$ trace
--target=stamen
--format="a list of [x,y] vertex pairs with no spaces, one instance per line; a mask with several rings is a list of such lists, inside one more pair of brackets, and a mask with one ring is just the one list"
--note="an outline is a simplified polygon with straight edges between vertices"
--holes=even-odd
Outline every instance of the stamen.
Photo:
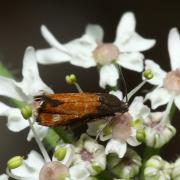
[[82,93],[83,91],[80,86],[76,81],[74,84],[76,88],[78,91],[78,92]]
[[29,118],[28,120],[29,124],[32,131],[34,135],[36,141],[43,156],[45,161],[47,162],[51,162],[51,160],[43,144],[40,140],[34,128],[33,124]]
[[147,81],[145,80],[143,81],[133,89],[129,92],[127,96],[128,98],[129,101],[131,97],[139,90],[144,86]]

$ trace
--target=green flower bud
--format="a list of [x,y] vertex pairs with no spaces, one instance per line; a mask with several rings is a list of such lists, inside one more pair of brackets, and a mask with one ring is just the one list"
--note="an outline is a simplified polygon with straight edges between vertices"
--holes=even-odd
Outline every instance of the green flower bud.
[[112,133],[112,129],[108,126],[107,126],[103,128],[103,134],[106,136],[111,134]]
[[154,75],[153,74],[152,70],[150,69],[148,69],[143,72],[143,76],[148,80],[152,79]]
[[172,167],[172,174],[171,172],[172,178],[174,180],[179,180],[180,178],[180,158],[179,158],[175,161],[176,162],[172,164],[173,169]]
[[160,156],[153,156],[146,162],[145,166],[144,173],[145,180],[149,180],[154,179],[152,180],[167,179],[171,179],[170,177],[172,169],[171,171],[171,167],[172,168],[170,164],[162,159]]
[[96,163],[92,165],[92,167],[96,172],[98,175],[101,171],[102,173],[102,168],[98,165]]
[[61,147],[59,148],[54,152],[53,156],[56,158],[60,161],[61,161],[65,158],[66,154],[67,151],[65,147]]
[[131,121],[131,125],[135,128],[140,128],[142,126],[143,122],[141,119],[138,119]]
[[13,169],[17,168],[21,166],[23,162],[23,157],[19,156],[16,156],[12,157],[12,158],[8,160],[7,165],[8,169]]
[[65,80],[68,85],[74,85],[72,84],[76,83],[77,80],[75,75],[73,74],[69,74],[71,75],[66,75]]
[[111,169],[111,171],[117,178],[124,179],[133,179],[139,172],[141,165],[141,159],[139,155],[133,150],[132,149],[128,149],[126,154],[125,154],[124,158],[120,159],[120,162],[115,166]]
[[136,139],[140,142],[144,142],[145,138],[145,133],[144,129],[141,128],[137,130],[136,135]]
[[21,109],[21,113],[24,119],[27,119],[31,117],[32,115],[32,110],[30,106],[27,105],[22,108]]
[[119,159],[117,154],[115,153],[110,153],[109,155],[108,153],[107,159],[107,163],[108,169],[111,169],[115,166],[120,162],[120,159]]

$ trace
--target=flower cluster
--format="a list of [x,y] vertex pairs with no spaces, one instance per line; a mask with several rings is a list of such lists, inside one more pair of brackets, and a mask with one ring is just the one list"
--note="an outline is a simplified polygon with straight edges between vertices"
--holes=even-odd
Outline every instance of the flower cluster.
[[[178,180],[180,177],[180,162],[178,158],[174,163],[170,163],[160,157],[160,149],[171,140],[176,133],[176,129],[171,123],[175,110],[180,108],[180,35],[176,28],[171,29],[168,36],[168,49],[170,58],[171,70],[167,73],[156,63],[152,60],[145,58],[142,52],[152,48],[156,42],[154,39],[145,39],[136,32],[136,21],[133,12],[126,12],[121,18],[117,28],[114,42],[103,42],[103,38],[104,34],[101,26],[90,24],[86,27],[85,32],[81,37],[64,44],[61,44],[49,30],[46,26],[42,25],[41,30],[42,35],[51,48],[36,50],[32,47],[27,47],[23,60],[22,74],[23,78],[21,82],[17,81],[12,77],[8,77],[2,74],[0,69],[0,95],[8,98],[15,106],[10,106],[8,102],[0,101],[0,116],[7,116],[7,125],[8,129],[14,132],[18,132],[26,128],[30,129],[27,138],[28,142],[34,137],[42,154],[32,149],[26,158],[20,155],[10,158],[7,162],[6,174],[0,175],[0,180],[6,180],[10,177],[19,180],[87,180],[110,179],[140,179],[151,180],[149,179]],[[75,85],[79,93],[72,93],[69,98],[63,94],[56,95],[53,90],[44,83],[40,76],[38,69],[38,63],[45,65],[58,63],[69,62],[73,65],[85,68],[97,67],[99,74],[99,86],[102,88],[107,88],[111,91],[100,95],[95,93],[84,93],[81,88],[74,74],[66,75],[65,80],[68,85]],[[128,92],[122,92],[119,88],[118,79],[122,80],[124,87],[125,83],[121,68],[125,68],[142,74],[142,81],[135,88]],[[148,93],[134,96],[146,83],[153,85],[153,89],[146,91]],[[77,135],[73,134],[73,129],[83,125],[85,121],[87,126],[85,130]],[[139,155],[133,147],[142,145],[145,147],[144,155]],[[161,112],[157,107],[162,106]],[[151,107],[148,103],[149,99],[151,103]],[[76,97],[76,101],[72,98]]]

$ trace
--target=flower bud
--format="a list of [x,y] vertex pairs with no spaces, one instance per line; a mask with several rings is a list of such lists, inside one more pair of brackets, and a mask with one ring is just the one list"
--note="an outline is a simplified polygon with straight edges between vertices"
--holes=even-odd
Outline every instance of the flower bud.
[[31,117],[32,115],[32,110],[30,106],[27,105],[22,108],[21,109],[21,113],[24,119],[27,119]]
[[169,142],[170,139],[176,134],[176,130],[172,125],[168,123],[164,125],[159,123],[160,124],[158,124],[154,127],[145,127],[145,134],[146,134],[145,138],[145,142],[147,146],[155,148],[160,148],[168,142]]
[[136,128],[140,128],[142,126],[143,122],[141,119],[137,119],[132,121],[131,122],[132,127]]
[[139,172],[141,165],[141,159],[139,155],[133,150],[132,149],[128,149],[127,153],[125,154],[124,158],[120,159],[120,162],[115,166],[111,169],[111,171],[117,178],[128,179],[133,179]]
[[100,174],[98,173],[102,172],[102,169],[98,164],[94,163],[93,165],[92,163],[92,167],[96,172],[96,174]]
[[152,180],[167,179],[172,179],[170,178],[171,170],[171,165],[167,162],[163,160],[160,156],[153,156],[146,162],[145,166],[144,173],[145,180],[150,180],[154,179]]
[[8,169],[13,169],[17,168],[22,165],[23,161],[23,157],[19,156],[16,156],[12,157],[12,158],[8,160],[7,165]]
[[59,148],[55,151],[53,155],[57,160],[62,161],[66,155],[66,151],[67,152],[65,147],[61,147]]
[[153,74],[152,70],[150,69],[148,69],[143,72],[143,76],[148,80],[152,79],[154,75]]
[[112,133],[112,129],[108,126],[107,126],[103,128],[103,132],[104,136],[107,136],[111,134]]
[[172,175],[172,179],[175,180],[179,180],[180,178],[180,158],[178,158],[175,162],[174,164],[173,162],[173,167],[171,175]]
[[145,133],[144,129],[141,128],[137,130],[136,135],[136,139],[140,142],[144,142],[145,138]]
[[77,80],[75,75],[73,74],[69,74],[71,75],[66,75],[65,80],[68,85],[74,85],[72,84],[76,83]]
[[119,159],[117,154],[113,153],[109,153],[111,154],[108,154],[107,159],[107,163],[108,169],[111,169],[117,165],[120,161],[120,159]]

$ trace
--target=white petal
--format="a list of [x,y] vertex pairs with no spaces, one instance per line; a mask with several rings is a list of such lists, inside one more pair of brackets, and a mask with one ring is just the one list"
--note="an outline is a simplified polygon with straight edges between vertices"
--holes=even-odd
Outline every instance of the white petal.
[[[70,144],[60,144],[62,145],[57,145],[55,149],[56,150],[59,148],[64,147],[66,150],[66,154],[63,160],[61,161],[60,162],[68,167],[71,165],[73,159],[74,153],[74,147]],[[58,159],[57,158],[53,156],[52,161],[58,161]]]
[[99,25],[92,24],[88,24],[86,28],[85,33],[91,35],[95,40],[102,41],[103,40],[104,32],[101,26]]
[[180,110],[180,95],[178,96],[176,96],[174,101],[178,109]]
[[143,69],[143,61],[144,57],[143,54],[136,52],[132,52],[134,53],[122,53],[120,54],[118,59],[117,62],[119,65],[125,68],[139,72],[141,72]]
[[0,180],[8,180],[8,176],[6,174],[2,174],[1,176],[0,174]]
[[124,33],[124,36],[129,37],[125,39],[123,43],[123,41],[121,42],[115,42],[115,43],[119,48],[121,53],[122,52],[136,52],[140,51],[141,52],[147,50],[151,48],[155,45],[156,41],[153,39],[146,39],[141,36],[137,33],[133,32],[135,33],[128,34],[130,33]]
[[88,140],[87,138],[84,142],[84,149],[88,150],[89,152],[94,154],[98,151],[103,149],[103,146],[99,144],[94,140],[90,138]]
[[108,65],[103,65],[105,66],[101,67],[100,72],[100,82],[99,80],[100,87],[104,88],[108,85],[112,87],[117,85],[117,81],[119,77],[119,74],[117,68],[112,64]]
[[23,61],[23,67],[22,72],[23,78],[22,82],[18,83],[16,83],[21,89],[22,87],[23,92],[28,96],[34,97],[33,96],[41,94],[45,92],[47,93],[51,93],[53,92],[41,79],[39,75],[38,67],[36,59],[36,56],[34,48],[30,47],[28,47],[25,52],[24,58]]
[[16,99],[22,101],[26,98],[25,97],[20,88],[16,86],[16,84],[14,80],[9,78],[3,77],[0,76],[0,95],[3,96],[7,96],[7,97]]
[[153,74],[153,78],[150,80],[148,80],[148,82],[154,85],[162,86],[161,85],[163,84],[163,80],[165,77],[167,73],[163,70],[161,68],[158,64],[153,61],[148,59],[148,60],[145,61],[145,68],[146,70],[149,69],[151,70]]
[[133,118],[135,121],[135,119],[139,119],[143,118],[143,119],[147,117],[149,115],[150,111],[150,110],[147,106],[143,104],[143,97],[139,96],[137,97],[135,97],[135,98],[129,107],[129,112]]
[[84,163],[80,163],[82,164],[78,164],[73,166],[69,169],[70,177],[72,180],[86,180],[90,175],[90,174],[86,167]]
[[94,163],[101,167],[101,168],[103,171],[106,167],[106,157],[104,148],[101,149],[100,149],[95,153],[93,155],[93,159]]
[[48,29],[46,26],[42,25],[41,27],[41,31],[42,35],[47,42],[48,42],[50,46],[54,47],[66,53],[67,51],[67,50],[63,45],[59,43],[53,35]]
[[39,170],[38,169],[40,170],[42,166],[43,166],[45,162],[41,155],[37,152],[33,150],[29,152],[31,153],[28,154],[28,157],[25,161],[24,159],[24,163],[33,169]]
[[170,59],[171,65],[172,70],[174,70],[178,68],[180,68],[180,36],[178,32],[177,28],[172,28],[169,33],[168,40],[168,47]]
[[40,154],[35,151],[31,151],[29,155],[28,156],[27,160],[24,160],[24,164],[19,167],[15,169],[11,170],[13,174],[17,176],[24,177],[24,179],[28,178],[28,177],[32,179],[33,180],[37,180],[39,176],[39,172],[43,165],[45,163],[43,159],[40,155]]
[[88,68],[96,66],[96,62],[94,60],[91,56],[87,56],[84,54],[79,54],[77,55],[78,57],[72,59],[70,62],[72,65],[79,66],[84,68]]
[[65,46],[67,49],[72,58],[71,57],[70,63],[74,65],[82,67],[87,68],[91,67],[96,66],[96,63],[93,57],[93,50],[97,47],[97,43],[96,42],[90,35],[86,34],[81,37],[81,38],[73,40],[73,41],[68,42]]
[[26,128],[27,126],[28,128],[28,122],[23,118],[19,109],[17,108],[13,108],[9,106],[5,105],[5,104],[0,102],[0,116],[6,116],[8,120],[7,125],[9,130],[13,131],[14,132],[18,132]]
[[137,146],[141,144],[141,142],[139,142],[136,138],[136,131],[137,133],[136,129],[132,128],[131,129],[132,133],[130,137],[126,140],[129,145],[133,146]]
[[112,134],[106,135],[103,134],[105,133],[101,133],[100,135],[100,139],[99,137],[100,141],[106,141],[112,138]]
[[[45,136],[47,135],[48,131],[49,128],[45,126],[42,126],[36,123],[33,124],[33,125],[36,132],[40,140],[42,141]],[[34,136],[34,135],[31,129],[30,130],[27,137],[27,141],[31,141],[31,140]]]
[[120,100],[123,100],[123,93],[121,91],[117,90],[118,91],[110,91],[109,94],[111,94],[115,96]]
[[132,146],[137,146],[141,144],[141,142],[140,142],[136,139],[137,138],[132,136],[127,139],[127,143]]
[[49,48],[45,49],[41,49],[36,51],[36,54],[38,63],[43,64],[53,64],[66,62],[70,61],[71,57],[70,56],[55,48]]
[[155,109],[160,106],[163,105],[167,104],[170,99],[170,95],[171,96],[168,92],[168,91],[163,88],[161,88],[157,87],[156,89],[146,95],[145,99],[149,99],[151,102],[152,109]]
[[107,144],[105,149],[105,153],[107,154],[111,153],[115,153],[120,157],[118,158],[122,158],[125,154],[127,149],[127,145],[125,141],[115,140],[116,139],[111,139]]
[[124,13],[120,20],[120,21],[117,27],[116,38],[115,42],[116,40],[116,42],[121,41],[121,38],[123,38],[123,34],[128,32],[128,33],[130,32],[131,33],[135,31],[136,22],[134,14],[131,12],[127,12],[125,13]]

